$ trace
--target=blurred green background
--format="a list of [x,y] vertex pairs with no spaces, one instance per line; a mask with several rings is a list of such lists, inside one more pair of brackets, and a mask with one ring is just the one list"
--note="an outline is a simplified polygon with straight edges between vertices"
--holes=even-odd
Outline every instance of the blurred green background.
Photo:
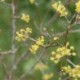
[[[33,30],[33,34],[30,36],[36,39],[39,36],[44,34],[46,41],[45,42],[46,44],[49,40],[49,36],[46,36],[45,34],[47,33],[43,30],[46,28],[48,32],[52,35],[56,34],[60,32],[64,32],[66,29],[67,23],[65,19],[66,18],[60,17],[59,18],[59,14],[54,10],[53,10],[51,6],[53,2],[60,1],[58,0],[36,0],[36,5],[34,4],[30,4],[29,0],[15,0],[16,6],[16,15],[19,16],[23,13],[29,14],[31,18],[30,22],[28,24],[23,21],[19,19],[16,19],[16,31],[22,28],[25,28],[31,26]],[[30,45],[33,44],[33,41],[27,40],[25,46],[25,42],[19,42],[15,41],[15,45],[18,50],[15,56],[15,63],[19,57],[25,52],[27,53],[27,54],[18,65],[16,70],[13,71],[13,76],[14,74],[13,80],[18,80],[19,77],[25,73],[27,73],[27,75],[22,79],[27,80],[42,80],[42,73],[39,71],[34,70],[33,64],[34,66],[36,62],[42,52],[40,51],[39,51],[37,55],[35,55],[35,56],[26,50],[26,45]],[[0,2],[0,47],[1,51],[7,51],[11,49],[12,30],[12,11],[10,6],[4,3]],[[41,61],[49,67],[49,69],[45,72],[47,73],[52,72],[50,73],[55,73],[56,77],[55,75],[51,80],[58,80],[59,76],[59,74],[57,74],[57,71],[59,71],[61,66],[60,63],[56,65],[52,64],[54,63],[49,60],[50,53],[53,48],[46,50],[45,55],[39,60]],[[70,33],[68,36],[68,40],[72,46],[73,45],[75,48],[76,53],[77,51],[77,57],[71,57],[71,59],[75,64],[80,63],[80,33]],[[8,55],[1,55],[0,58],[0,80],[5,80],[5,77],[6,79],[8,75],[5,74],[7,74],[6,71],[10,71],[10,63],[11,57],[10,59],[10,54],[6,54]],[[62,2],[66,7],[69,13],[68,17],[69,21],[75,12],[75,1],[77,0],[61,0]],[[73,26],[72,30],[79,29],[80,29],[80,24],[75,24],[77,25]],[[11,4],[11,0],[6,0],[6,2]],[[6,66],[6,70],[4,68],[3,66],[3,62]],[[64,40],[63,39],[59,42],[63,43]],[[40,50],[43,50],[42,47]],[[41,32],[42,30],[43,34]]]

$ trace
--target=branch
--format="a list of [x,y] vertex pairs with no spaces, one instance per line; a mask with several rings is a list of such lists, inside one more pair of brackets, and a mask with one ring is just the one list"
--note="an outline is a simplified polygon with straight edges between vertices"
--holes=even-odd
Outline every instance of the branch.
[[22,80],[28,73],[32,71],[35,66],[40,60],[43,56],[46,50],[45,48],[42,53],[43,54],[39,54],[41,55],[37,58],[36,57],[36,62],[34,64],[31,68],[30,70],[23,74],[21,76],[18,80]]
[[12,41],[11,52],[10,59],[11,57],[10,61],[11,60],[10,68],[11,67],[10,71],[9,78],[8,80],[13,80],[13,68],[15,60],[15,38],[16,26],[16,21],[14,15],[15,17],[15,4],[14,0],[12,0],[12,7],[11,5],[12,13],[12,39],[11,43]]

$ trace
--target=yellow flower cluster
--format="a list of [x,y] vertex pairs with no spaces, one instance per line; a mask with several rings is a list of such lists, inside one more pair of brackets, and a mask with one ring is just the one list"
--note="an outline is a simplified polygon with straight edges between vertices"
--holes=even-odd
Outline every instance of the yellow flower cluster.
[[26,29],[20,29],[20,31],[17,31],[16,34],[16,38],[14,38],[18,41],[26,41],[27,37],[28,39],[31,33],[32,33],[32,29],[27,27]]
[[68,13],[67,13],[66,9],[60,1],[57,2],[53,4],[52,5],[53,8],[58,12],[59,12],[60,16],[67,16]]
[[36,63],[35,69],[38,70],[42,71],[48,69],[48,66],[42,63],[38,63],[37,65]]
[[36,52],[39,48],[40,47],[36,44],[33,44],[30,49],[30,50],[34,55]]
[[27,14],[23,14],[25,13],[21,14],[21,18],[20,16],[21,20],[22,20],[28,23],[29,23],[30,20],[30,16]]
[[77,2],[76,2],[75,6],[76,4],[76,8],[75,11],[79,13],[80,13],[80,0]]
[[30,3],[33,4],[35,3],[35,0],[29,0]]
[[69,47],[69,43],[65,43],[67,44],[64,46],[58,47],[57,50],[52,52],[52,57],[51,55],[50,60],[54,62],[54,63],[58,63],[63,57],[67,56],[71,56],[71,55],[75,56],[76,54],[74,51],[73,53],[74,47],[72,46]]
[[40,46],[41,45],[43,45],[44,39],[44,37],[43,36],[39,37],[36,41],[36,44]]
[[42,36],[40,37],[36,40],[35,45],[34,43],[30,49],[31,52],[35,54],[36,52],[39,48],[41,46],[44,44],[44,37]]
[[80,78],[80,65],[77,65],[73,68],[70,67],[72,66],[68,66],[62,67],[62,71],[65,76],[67,74],[75,80],[79,80],[77,79]]
[[53,73],[46,73],[48,74],[44,74],[42,78],[42,80],[49,80],[53,77]]

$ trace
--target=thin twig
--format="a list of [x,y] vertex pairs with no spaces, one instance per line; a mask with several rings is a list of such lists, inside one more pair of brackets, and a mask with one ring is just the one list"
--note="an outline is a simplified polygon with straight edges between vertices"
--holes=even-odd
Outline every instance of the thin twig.
[[72,65],[74,68],[76,66],[71,60],[67,59],[65,60]]
[[30,70],[23,74],[22,75],[18,80],[22,80],[30,71],[32,71],[35,66],[40,60],[43,56],[46,50],[47,49],[44,49],[41,55],[37,58],[36,57],[36,62],[34,64],[31,68]]

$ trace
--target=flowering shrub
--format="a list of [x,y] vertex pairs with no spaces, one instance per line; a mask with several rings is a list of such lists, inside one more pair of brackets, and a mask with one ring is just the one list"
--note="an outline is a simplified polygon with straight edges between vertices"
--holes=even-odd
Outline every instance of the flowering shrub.
[[[6,8],[7,9],[9,8],[8,14],[2,12],[1,15],[4,15],[4,17],[2,16],[0,21],[2,21],[0,23],[4,25],[4,26],[7,25],[6,28],[2,27],[1,26],[0,34],[1,38],[0,47],[1,47],[0,52],[0,60],[1,64],[0,68],[1,68],[0,76],[0,80],[80,80],[80,53],[79,55],[80,49],[79,50],[80,46],[80,26],[80,0],[76,1],[76,2],[72,0],[60,1],[52,0],[48,2],[47,0],[23,0],[19,2],[19,0],[13,0],[9,1],[7,0],[0,0],[0,9],[5,6],[6,6],[5,12],[6,11],[7,12]],[[11,19],[6,20],[5,16]],[[3,20],[4,22],[6,24],[3,24]],[[10,24],[10,27],[7,27],[9,26]],[[78,48],[77,46],[78,44]]]

